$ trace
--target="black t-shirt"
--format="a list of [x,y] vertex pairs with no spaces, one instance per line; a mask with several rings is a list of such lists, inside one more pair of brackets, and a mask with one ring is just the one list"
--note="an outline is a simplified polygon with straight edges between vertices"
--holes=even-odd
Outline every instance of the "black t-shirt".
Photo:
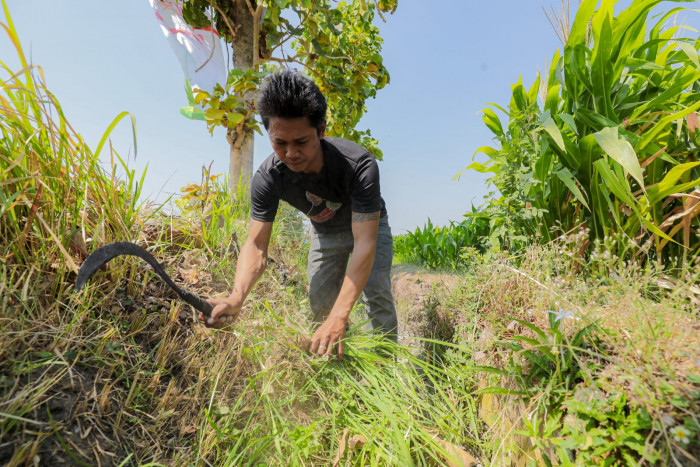
[[251,218],[263,222],[273,222],[276,215],[280,198],[308,216],[315,230],[321,233],[328,233],[351,230],[351,212],[368,213],[380,211],[380,217],[386,216],[386,208],[380,192],[379,174],[377,162],[366,149],[346,139],[325,137],[321,141],[323,156],[323,167],[320,173],[315,175],[293,172],[273,154],[264,161],[254,175],[251,186]]

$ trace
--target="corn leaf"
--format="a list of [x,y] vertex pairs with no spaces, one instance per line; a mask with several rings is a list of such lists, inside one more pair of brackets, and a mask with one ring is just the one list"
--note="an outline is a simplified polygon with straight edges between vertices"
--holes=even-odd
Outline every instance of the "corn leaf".
[[556,172],[557,177],[565,184],[574,195],[578,201],[582,203],[590,211],[590,207],[587,202],[584,195],[581,191],[574,178],[571,172],[567,168],[563,168]]
[[630,143],[618,137],[618,127],[610,127],[603,129],[595,134],[595,139],[604,151],[614,160],[618,163],[638,182],[640,187],[644,190],[644,183],[642,169],[636,154]]

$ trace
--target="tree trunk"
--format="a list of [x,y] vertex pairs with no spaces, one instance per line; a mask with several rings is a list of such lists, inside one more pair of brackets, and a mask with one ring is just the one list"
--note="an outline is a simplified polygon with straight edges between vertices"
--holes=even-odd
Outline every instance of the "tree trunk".
[[[232,44],[234,69],[246,70],[253,67],[255,63],[254,56],[254,33],[258,30],[254,26],[254,19],[245,0],[231,0],[233,16],[231,23],[237,26]],[[230,145],[229,188],[233,194],[238,190],[239,182],[246,183],[250,180],[252,174],[254,150],[254,132],[243,125],[242,135],[234,129],[227,130],[227,140]],[[251,5],[255,8],[256,2],[251,0]],[[253,99],[255,96],[247,96],[246,99]]]

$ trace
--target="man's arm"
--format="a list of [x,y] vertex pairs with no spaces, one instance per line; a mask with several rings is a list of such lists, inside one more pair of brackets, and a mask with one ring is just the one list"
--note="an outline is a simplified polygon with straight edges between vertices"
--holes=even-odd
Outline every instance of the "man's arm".
[[375,255],[380,212],[379,211],[372,213],[352,213],[352,231],[354,239],[353,251],[340,292],[326,321],[315,331],[309,351],[320,355],[332,353],[333,349],[337,344],[338,359],[342,358],[343,350],[341,341],[345,334],[346,325],[352,308],[367,282],[373,265]]
[[268,248],[272,230],[273,222],[264,222],[252,220],[249,229],[249,235],[241,250],[237,264],[233,290],[229,297],[221,299],[213,299],[207,300],[214,305],[211,316],[205,320],[200,312],[200,320],[208,327],[220,328],[233,322],[240,312],[246,298],[259,278],[264,272],[267,260]]

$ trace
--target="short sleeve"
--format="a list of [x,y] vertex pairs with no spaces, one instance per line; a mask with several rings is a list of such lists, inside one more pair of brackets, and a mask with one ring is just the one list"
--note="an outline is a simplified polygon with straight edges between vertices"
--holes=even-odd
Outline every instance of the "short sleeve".
[[351,192],[351,211],[359,213],[369,213],[381,211],[382,207],[382,202],[380,188],[378,164],[374,158],[370,153],[366,153],[358,162],[353,180]]
[[274,181],[270,173],[266,173],[259,169],[254,176],[251,185],[251,218],[263,222],[273,222],[277,212],[279,204],[279,197],[275,189]]

